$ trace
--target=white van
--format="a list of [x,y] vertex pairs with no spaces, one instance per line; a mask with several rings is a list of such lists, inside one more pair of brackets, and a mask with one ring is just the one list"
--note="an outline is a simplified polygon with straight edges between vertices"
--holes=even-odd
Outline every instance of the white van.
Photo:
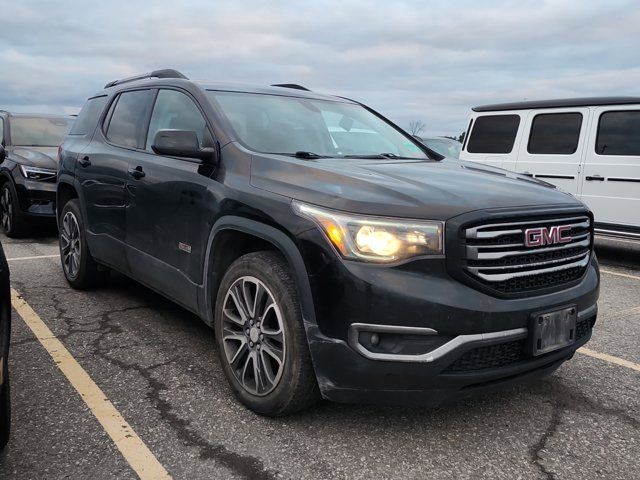
[[584,201],[594,213],[596,232],[602,235],[640,239],[640,97],[604,97],[524,102],[490,105],[473,108],[473,113],[460,156],[461,159],[483,163],[522,173],[554,184]]

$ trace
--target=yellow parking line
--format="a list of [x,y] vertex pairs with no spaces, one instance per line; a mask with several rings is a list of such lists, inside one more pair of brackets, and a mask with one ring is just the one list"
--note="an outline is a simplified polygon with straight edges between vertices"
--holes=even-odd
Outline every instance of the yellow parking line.
[[141,479],[171,479],[170,475],[105,395],[102,391],[59,340],[54,335],[44,322],[15,289],[11,289],[13,307],[50,355],[59,368],[82,398],[132,468]]
[[617,357],[602,353],[584,347],[580,347],[577,351],[579,353],[598,359],[620,366],[634,370],[640,372],[640,364],[634,363]]
[[603,273],[611,275],[629,278],[637,280],[640,280],[640,276],[622,273],[604,269],[600,269],[600,272]]
[[8,258],[7,260],[8,262],[15,261],[29,260],[45,258],[58,258],[61,256],[58,254],[54,255],[50,255],[32,256],[20,257]]

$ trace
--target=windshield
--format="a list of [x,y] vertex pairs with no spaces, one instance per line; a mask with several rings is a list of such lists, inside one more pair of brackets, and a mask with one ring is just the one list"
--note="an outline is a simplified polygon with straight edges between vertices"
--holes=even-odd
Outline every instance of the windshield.
[[63,141],[69,130],[73,121],[72,118],[25,117],[20,116],[11,118],[10,126],[11,144],[17,146],[53,147],[60,145]]
[[461,150],[462,144],[459,142],[454,140],[433,138],[427,138],[423,140],[427,146],[438,153],[447,157],[454,158],[459,158]]
[[415,143],[386,122],[359,105],[344,102],[261,94],[212,91],[208,91],[209,96],[226,117],[240,142],[252,151],[295,155],[302,153],[330,157],[352,157],[394,158],[428,159],[426,155]]

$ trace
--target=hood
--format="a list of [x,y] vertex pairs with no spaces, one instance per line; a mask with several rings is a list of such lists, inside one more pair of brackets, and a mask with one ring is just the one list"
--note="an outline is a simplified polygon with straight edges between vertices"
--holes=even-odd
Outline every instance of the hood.
[[581,204],[578,200],[548,184],[504,170],[474,163],[450,159],[435,161],[329,159],[306,160],[285,156],[253,155],[251,170],[251,182],[253,186],[302,201],[347,212],[388,216],[444,220],[475,210],[493,208],[560,205],[571,207]]
[[58,169],[58,147],[21,147],[17,146],[9,149],[7,153],[15,161],[20,164],[43,168]]

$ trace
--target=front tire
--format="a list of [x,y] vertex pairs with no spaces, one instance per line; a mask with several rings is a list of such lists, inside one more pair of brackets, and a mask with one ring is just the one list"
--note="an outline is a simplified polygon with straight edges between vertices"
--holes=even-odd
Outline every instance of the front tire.
[[60,216],[59,229],[59,241],[60,255],[64,274],[69,284],[75,289],[85,290],[93,287],[102,279],[103,275],[90,253],[86,239],[85,229],[78,199],[71,199],[64,206]]
[[215,328],[218,353],[226,376],[237,398],[250,409],[262,415],[275,416],[290,414],[308,407],[319,399],[318,388],[311,360],[295,285],[286,263],[281,256],[273,252],[257,252],[245,255],[236,260],[225,273],[219,288],[215,306]]
[[26,236],[29,232],[26,219],[20,208],[17,194],[10,180],[5,181],[0,190],[0,222],[2,229],[9,238],[20,238]]

